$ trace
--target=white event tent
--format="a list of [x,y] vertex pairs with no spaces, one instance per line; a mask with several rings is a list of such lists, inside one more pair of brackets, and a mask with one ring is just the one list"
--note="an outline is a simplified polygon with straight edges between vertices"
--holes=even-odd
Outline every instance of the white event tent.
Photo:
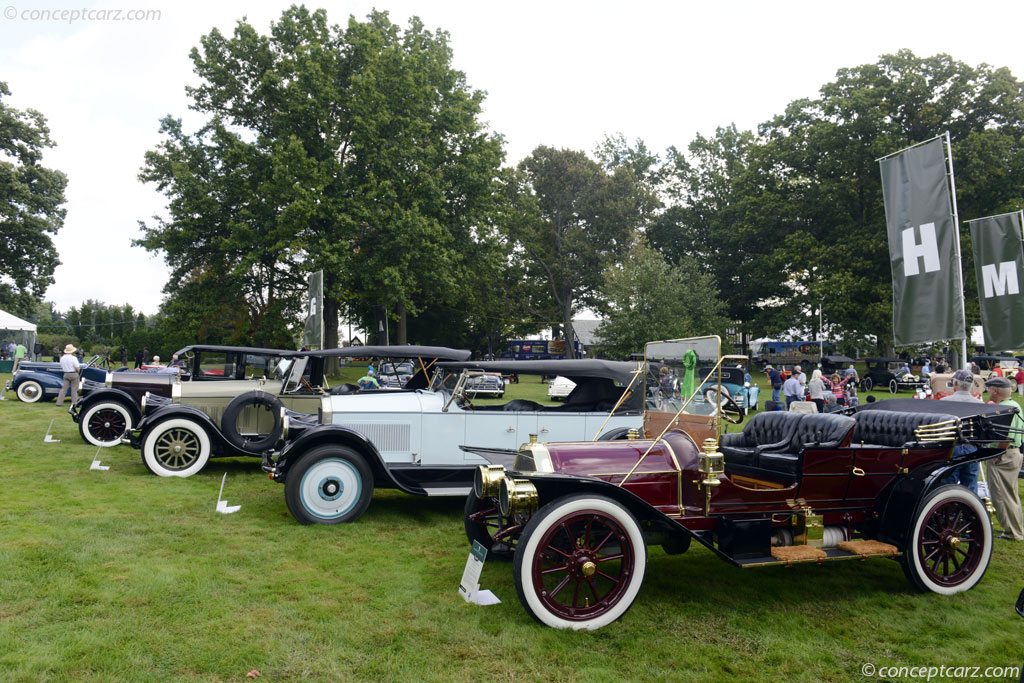
[[21,319],[5,311],[0,310],[0,342],[8,342],[13,341],[16,343],[20,342],[27,348],[31,357],[36,340],[37,325]]

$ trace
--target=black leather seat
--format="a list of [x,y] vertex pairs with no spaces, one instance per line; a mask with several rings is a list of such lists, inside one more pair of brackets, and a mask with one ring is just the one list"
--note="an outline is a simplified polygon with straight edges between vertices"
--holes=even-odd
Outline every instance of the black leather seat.
[[503,406],[503,410],[506,411],[516,412],[527,411],[539,411],[544,408],[541,404],[525,399],[514,399]]
[[721,435],[720,449],[725,457],[726,464],[757,467],[758,454],[764,450],[780,451],[787,447],[797,426],[805,415],[796,413],[772,411],[759,413],[753,416],[741,432]]
[[795,477],[801,475],[804,452],[810,449],[825,449],[836,448],[846,445],[857,421],[849,416],[833,414],[807,414],[802,417],[785,449],[775,452],[764,451],[758,454],[757,466],[762,468],[780,472]]
[[344,395],[356,393],[360,390],[357,384],[340,384],[330,389],[329,393],[332,395]]
[[925,413],[905,413],[882,410],[865,410],[855,413],[854,417],[856,424],[852,439],[853,444],[873,445],[891,447],[904,447],[916,443],[915,429],[921,426],[958,419],[954,416],[949,414]]

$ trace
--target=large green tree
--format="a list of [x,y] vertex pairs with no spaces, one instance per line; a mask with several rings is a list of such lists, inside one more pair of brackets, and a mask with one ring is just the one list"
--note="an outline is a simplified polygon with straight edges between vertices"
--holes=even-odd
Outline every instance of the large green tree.
[[324,269],[326,345],[336,345],[339,310],[366,320],[375,305],[387,309],[398,321],[397,342],[406,340],[406,318],[438,302],[457,308],[466,304],[459,290],[477,276],[466,245],[487,248],[497,242],[478,243],[478,226],[488,223],[493,183],[502,159],[501,141],[478,121],[484,94],[468,87],[464,75],[453,68],[447,33],[428,31],[415,17],[403,31],[382,12],[372,12],[365,22],[350,18],[347,27],[329,25],[325,12],[293,6],[263,36],[244,20],[229,38],[214,29],[191,54],[201,84],[188,90],[194,109],[212,118],[195,136],[184,135],[178,122],[167,118],[163,128],[170,138],[160,150],[148,156],[143,178],[155,182],[171,197],[171,220],[147,228],[142,242],[147,248],[164,251],[179,277],[216,278],[219,288],[243,287],[253,320],[276,311],[288,318],[303,295],[302,273]]
[[[730,305],[730,316],[755,334],[778,333],[793,327],[817,333],[819,308],[828,331],[862,346],[873,340],[882,348],[891,345],[892,286],[877,158],[949,130],[952,140],[961,220],[1020,208],[1024,173],[1024,89],[1006,68],[967,65],[946,55],[921,58],[906,50],[871,63],[838,71],[835,80],[822,86],[818,97],[793,101],[782,113],[760,126],[757,136],[722,128],[712,141],[699,137],[689,149],[694,162],[681,175],[687,179],[674,218],[652,233],[652,243],[672,257],[691,248],[714,261],[718,283]],[[962,236],[969,319],[975,297],[967,229]]]
[[704,271],[697,257],[683,256],[677,264],[668,263],[662,254],[650,247],[642,236],[638,236],[621,263],[608,266],[604,273],[603,291],[606,299],[598,308],[605,318],[597,330],[600,354],[626,359],[631,353],[642,352],[647,341],[716,334],[724,335],[728,326],[724,304],[720,301],[713,276]]
[[544,284],[544,295],[550,303],[546,308],[552,320],[560,320],[565,339],[573,340],[572,318],[581,306],[596,306],[602,299],[603,271],[610,265],[619,262],[635,232],[647,222],[658,202],[630,164],[623,163],[610,170],[578,151],[540,146],[518,165],[517,173],[507,176],[504,189],[505,205],[515,208],[503,217],[502,225],[524,257],[528,276]]
[[53,145],[45,119],[40,112],[30,109],[23,111],[11,107],[2,100],[11,94],[7,84],[0,81],[0,307],[23,316],[31,316],[37,302],[41,302],[46,289],[53,281],[54,270],[60,262],[52,237],[62,226],[66,211],[62,207],[67,179],[62,172],[41,166],[43,150]]

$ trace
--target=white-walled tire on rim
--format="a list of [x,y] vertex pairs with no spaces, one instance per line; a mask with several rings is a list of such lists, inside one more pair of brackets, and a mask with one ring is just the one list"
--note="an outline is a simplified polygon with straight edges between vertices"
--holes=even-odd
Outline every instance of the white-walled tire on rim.
[[154,475],[168,477],[186,477],[194,475],[203,469],[209,461],[211,450],[210,439],[204,428],[192,420],[185,418],[173,418],[157,423],[143,436],[142,449],[143,462]]
[[364,458],[353,449],[343,446],[326,445],[314,448],[302,456],[288,471],[285,483],[285,496],[287,507],[294,518],[302,524],[333,524],[357,521],[369,506],[374,486],[373,475]]
[[37,382],[33,380],[27,380],[18,385],[16,393],[19,400],[26,403],[34,403],[40,401],[44,394],[42,386]]
[[631,513],[618,503],[606,497],[587,495],[571,495],[556,500],[542,508],[530,519],[517,545],[514,564],[514,579],[520,601],[533,618],[549,627],[592,630],[603,627],[621,617],[633,603],[643,581],[647,559],[645,540],[638,523]]
[[991,557],[993,538],[991,521],[983,503],[972,491],[958,485],[946,485],[935,489],[925,496],[912,525],[901,562],[907,577],[919,590],[945,594],[951,594],[968,590],[979,582],[987,569]]
[[133,425],[133,419],[132,412],[120,402],[112,401],[102,401],[88,408],[82,415],[79,421],[79,431],[86,442],[99,447],[108,447],[115,446],[121,443],[121,439]]

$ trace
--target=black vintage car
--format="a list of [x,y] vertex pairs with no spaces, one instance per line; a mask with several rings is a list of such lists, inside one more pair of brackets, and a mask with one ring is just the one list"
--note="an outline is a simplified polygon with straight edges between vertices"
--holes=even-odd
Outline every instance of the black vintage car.
[[823,373],[826,377],[838,372],[841,376],[845,370],[851,365],[855,363],[854,359],[844,355],[826,355],[821,358],[820,367]]
[[915,391],[919,389],[924,389],[927,383],[922,380],[919,375],[915,375],[906,371],[909,367],[908,361],[897,358],[869,358],[865,360],[866,370],[861,380],[861,388],[866,391],[879,387],[888,387],[890,393],[895,394],[901,391]]
[[84,440],[92,445],[107,447],[119,444],[126,433],[138,424],[143,414],[143,397],[147,394],[170,399],[181,394],[182,385],[193,382],[272,379],[280,361],[295,352],[261,348],[211,345],[190,345],[176,352],[182,366],[144,371],[107,372],[104,384],[83,379],[80,399],[70,407],[69,412],[76,423]]

